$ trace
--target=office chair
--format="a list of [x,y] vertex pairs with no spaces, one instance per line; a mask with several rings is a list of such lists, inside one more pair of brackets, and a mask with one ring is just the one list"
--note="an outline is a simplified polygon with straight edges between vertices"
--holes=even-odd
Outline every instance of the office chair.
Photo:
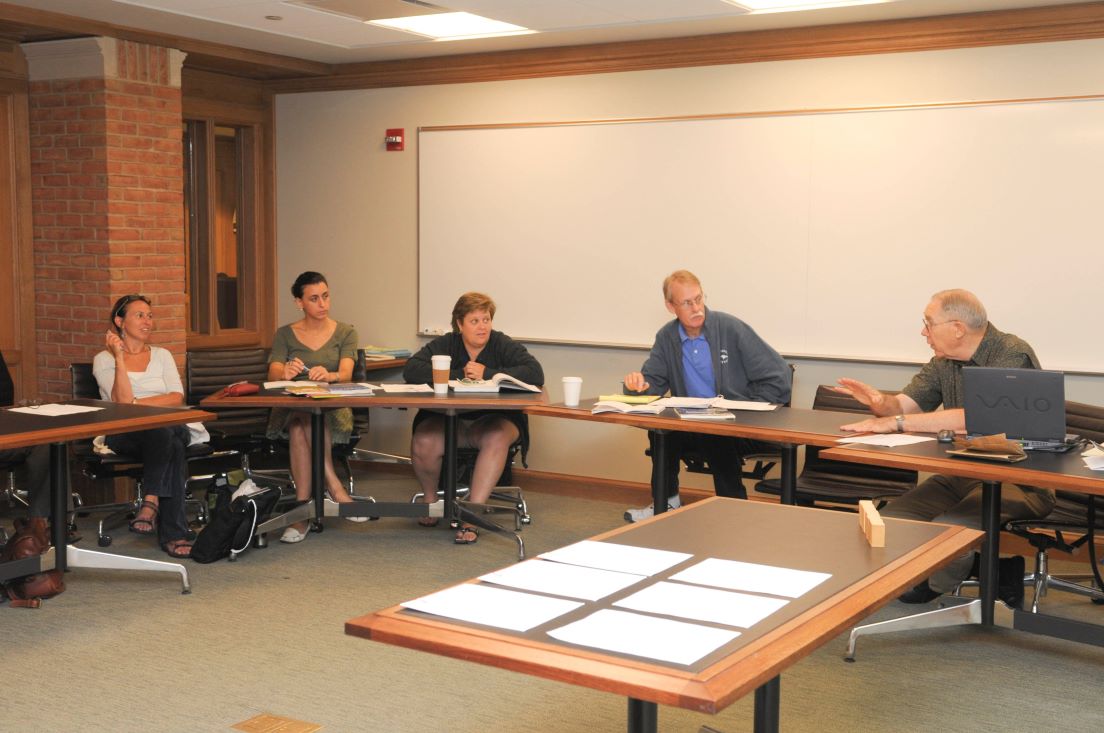
[[[873,500],[883,503],[888,498],[901,495],[917,485],[917,472],[901,469],[864,465],[821,459],[818,447],[806,446],[804,466],[796,481],[796,497],[798,505],[813,506],[818,502],[855,505],[861,500]],[[812,405],[814,410],[827,410],[868,415],[869,409],[850,396],[835,392],[830,386],[819,385]],[[781,495],[781,480],[767,479],[756,484],[756,491],[772,495]],[[893,391],[885,391],[886,394],[898,394]]]
[[[1089,597],[1095,604],[1104,604],[1104,581],[1101,577],[1095,546],[1095,535],[1098,530],[1104,530],[1104,500],[1100,497],[1057,490],[1055,508],[1043,519],[1009,521],[1001,528],[1028,541],[1035,550],[1034,572],[1025,575],[1024,584],[1034,589],[1031,613],[1037,613],[1040,599],[1046,596],[1049,589],[1061,590]],[[1067,431],[1097,442],[1104,441],[1104,408],[1081,403],[1066,401]],[[1086,545],[1090,560],[1091,576],[1057,577],[1049,573],[1048,552],[1052,549],[1071,553]],[[1084,579],[1089,577],[1093,579],[1095,586],[1075,583],[1073,579]]]
[[[747,439],[741,441],[747,451],[740,456],[743,466],[741,473],[741,478],[757,481],[763,480],[781,459],[781,446],[776,443]],[[712,475],[712,470],[706,457],[698,451],[684,450],[679,457],[689,473]],[[649,448],[645,450],[645,455],[651,457],[654,438],[654,431],[648,431]],[[796,366],[790,363],[792,385]],[[789,408],[790,400],[782,405]]]
[[[523,491],[519,486],[513,484],[513,465],[517,456],[521,455],[522,465],[527,467],[526,459],[529,445],[528,417],[522,414],[522,430],[518,438],[509,447],[503,470],[485,504],[477,504],[461,500],[470,495],[470,480],[479,451],[473,448],[457,448],[457,501],[470,511],[488,513],[509,513],[514,516],[515,532],[522,530],[522,525],[531,524],[532,518],[528,511]],[[442,471],[437,493],[439,500],[444,498],[444,472]],[[419,492],[413,495],[411,502],[416,503],[423,499],[425,493]]]
[[[108,529],[136,516],[144,498],[142,487],[142,462],[132,456],[115,454],[101,455],[93,452],[91,440],[73,444],[75,457],[80,461],[83,473],[93,480],[123,478],[132,479],[135,483],[135,495],[130,501],[80,507],[79,512],[82,516],[94,513],[107,512],[106,516],[99,521],[97,532],[97,542],[100,547],[108,547],[113,542]],[[70,367],[72,397],[77,398],[100,399],[99,386],[94,377],[91,363],[73,363]],[[189,496],[185,500],[185,508],[194,510],[200,524],[205,523],[207,518],[207,505]],[[208,444],[188,446],[187,457],[188,462],[209,457],[213,451]]]

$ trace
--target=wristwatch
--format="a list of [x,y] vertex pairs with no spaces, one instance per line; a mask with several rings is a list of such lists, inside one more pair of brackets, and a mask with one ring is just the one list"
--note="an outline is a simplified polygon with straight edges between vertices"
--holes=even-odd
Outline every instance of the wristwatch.
[[903,414],[895,416],[896,426],[896,430],[898,433],[902,433],[905,431],[904,427],[905,417]]

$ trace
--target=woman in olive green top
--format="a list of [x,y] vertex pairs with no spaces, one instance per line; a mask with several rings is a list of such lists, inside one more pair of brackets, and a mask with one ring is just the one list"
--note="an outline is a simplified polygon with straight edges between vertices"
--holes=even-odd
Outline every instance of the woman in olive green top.
[[[301,379],[329,383],[350,381],[357,349],[357,333],[351,325],[335,321],[329,317],[330,295],[325,277],[320,273],[308,271],[299,275],[291,289],[297,306],[303,313],[303,319],[279,328],[275,335],[269,359],[268,379],[272,381]],[[268,428],[268,438],[288,438],[290,447],[290,466],[299,501],[311,498],[311,444],[310,413],[278,407],[271,412]],[[352,414],[349,408],[326,410],[326,444],[347,443],[352,429]],[[326,491],[331,499],[341,503],[353,501],[333,469],[331,450],[325,450],[325,471]],[[286,527],[280,542],[297,543],[306,538],[307,522],[301,522]],[[350,521],[366,521],[367,517],[349,517]]]

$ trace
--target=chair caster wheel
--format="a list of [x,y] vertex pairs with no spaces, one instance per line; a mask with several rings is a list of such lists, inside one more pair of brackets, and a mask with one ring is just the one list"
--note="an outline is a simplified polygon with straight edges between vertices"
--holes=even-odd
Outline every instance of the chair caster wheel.
[[97,543],[99,547],[104,548],[109,547],[112,543],[112,537],[108,535],[102,535],[97,538]]
[[259,534],[254,536],[253,542],[253,546],[259,549],[268,547],[268,542],[267,533],[265,534]]
[[315,521],[311,521],[309,529],[311,532],[320,533],[323,531],[324,527],[322,523]]
[[1096,598],[1092,598],[1091,602],[1096,605],[1104,605],[1104,599]]
[[855,662],[855,658],[853,657],[846,656],[842,659],[847,663],[853,663]]

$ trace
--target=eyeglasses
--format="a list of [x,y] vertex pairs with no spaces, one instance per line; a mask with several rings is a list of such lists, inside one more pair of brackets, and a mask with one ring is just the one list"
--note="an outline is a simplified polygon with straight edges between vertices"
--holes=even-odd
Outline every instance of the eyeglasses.
[[152,305],[149,299],[145,296],[138,294],[131,294],[126,296],[125,296],[116,309],[116,310],[112,317],[124,317],[127,306],[136,301],[140,301],[144,302],[148,305]]
[[706,297],[703,293],[699,293],[699,295],[692,299],[688,299],[676,302],[672,301],[676,308],[688,309],[699,306],[706,302]]
[[926,318],[922,318],[922,330],[930,331],[939,325],[956,322],[952,319],[936,323],[932,323]]

